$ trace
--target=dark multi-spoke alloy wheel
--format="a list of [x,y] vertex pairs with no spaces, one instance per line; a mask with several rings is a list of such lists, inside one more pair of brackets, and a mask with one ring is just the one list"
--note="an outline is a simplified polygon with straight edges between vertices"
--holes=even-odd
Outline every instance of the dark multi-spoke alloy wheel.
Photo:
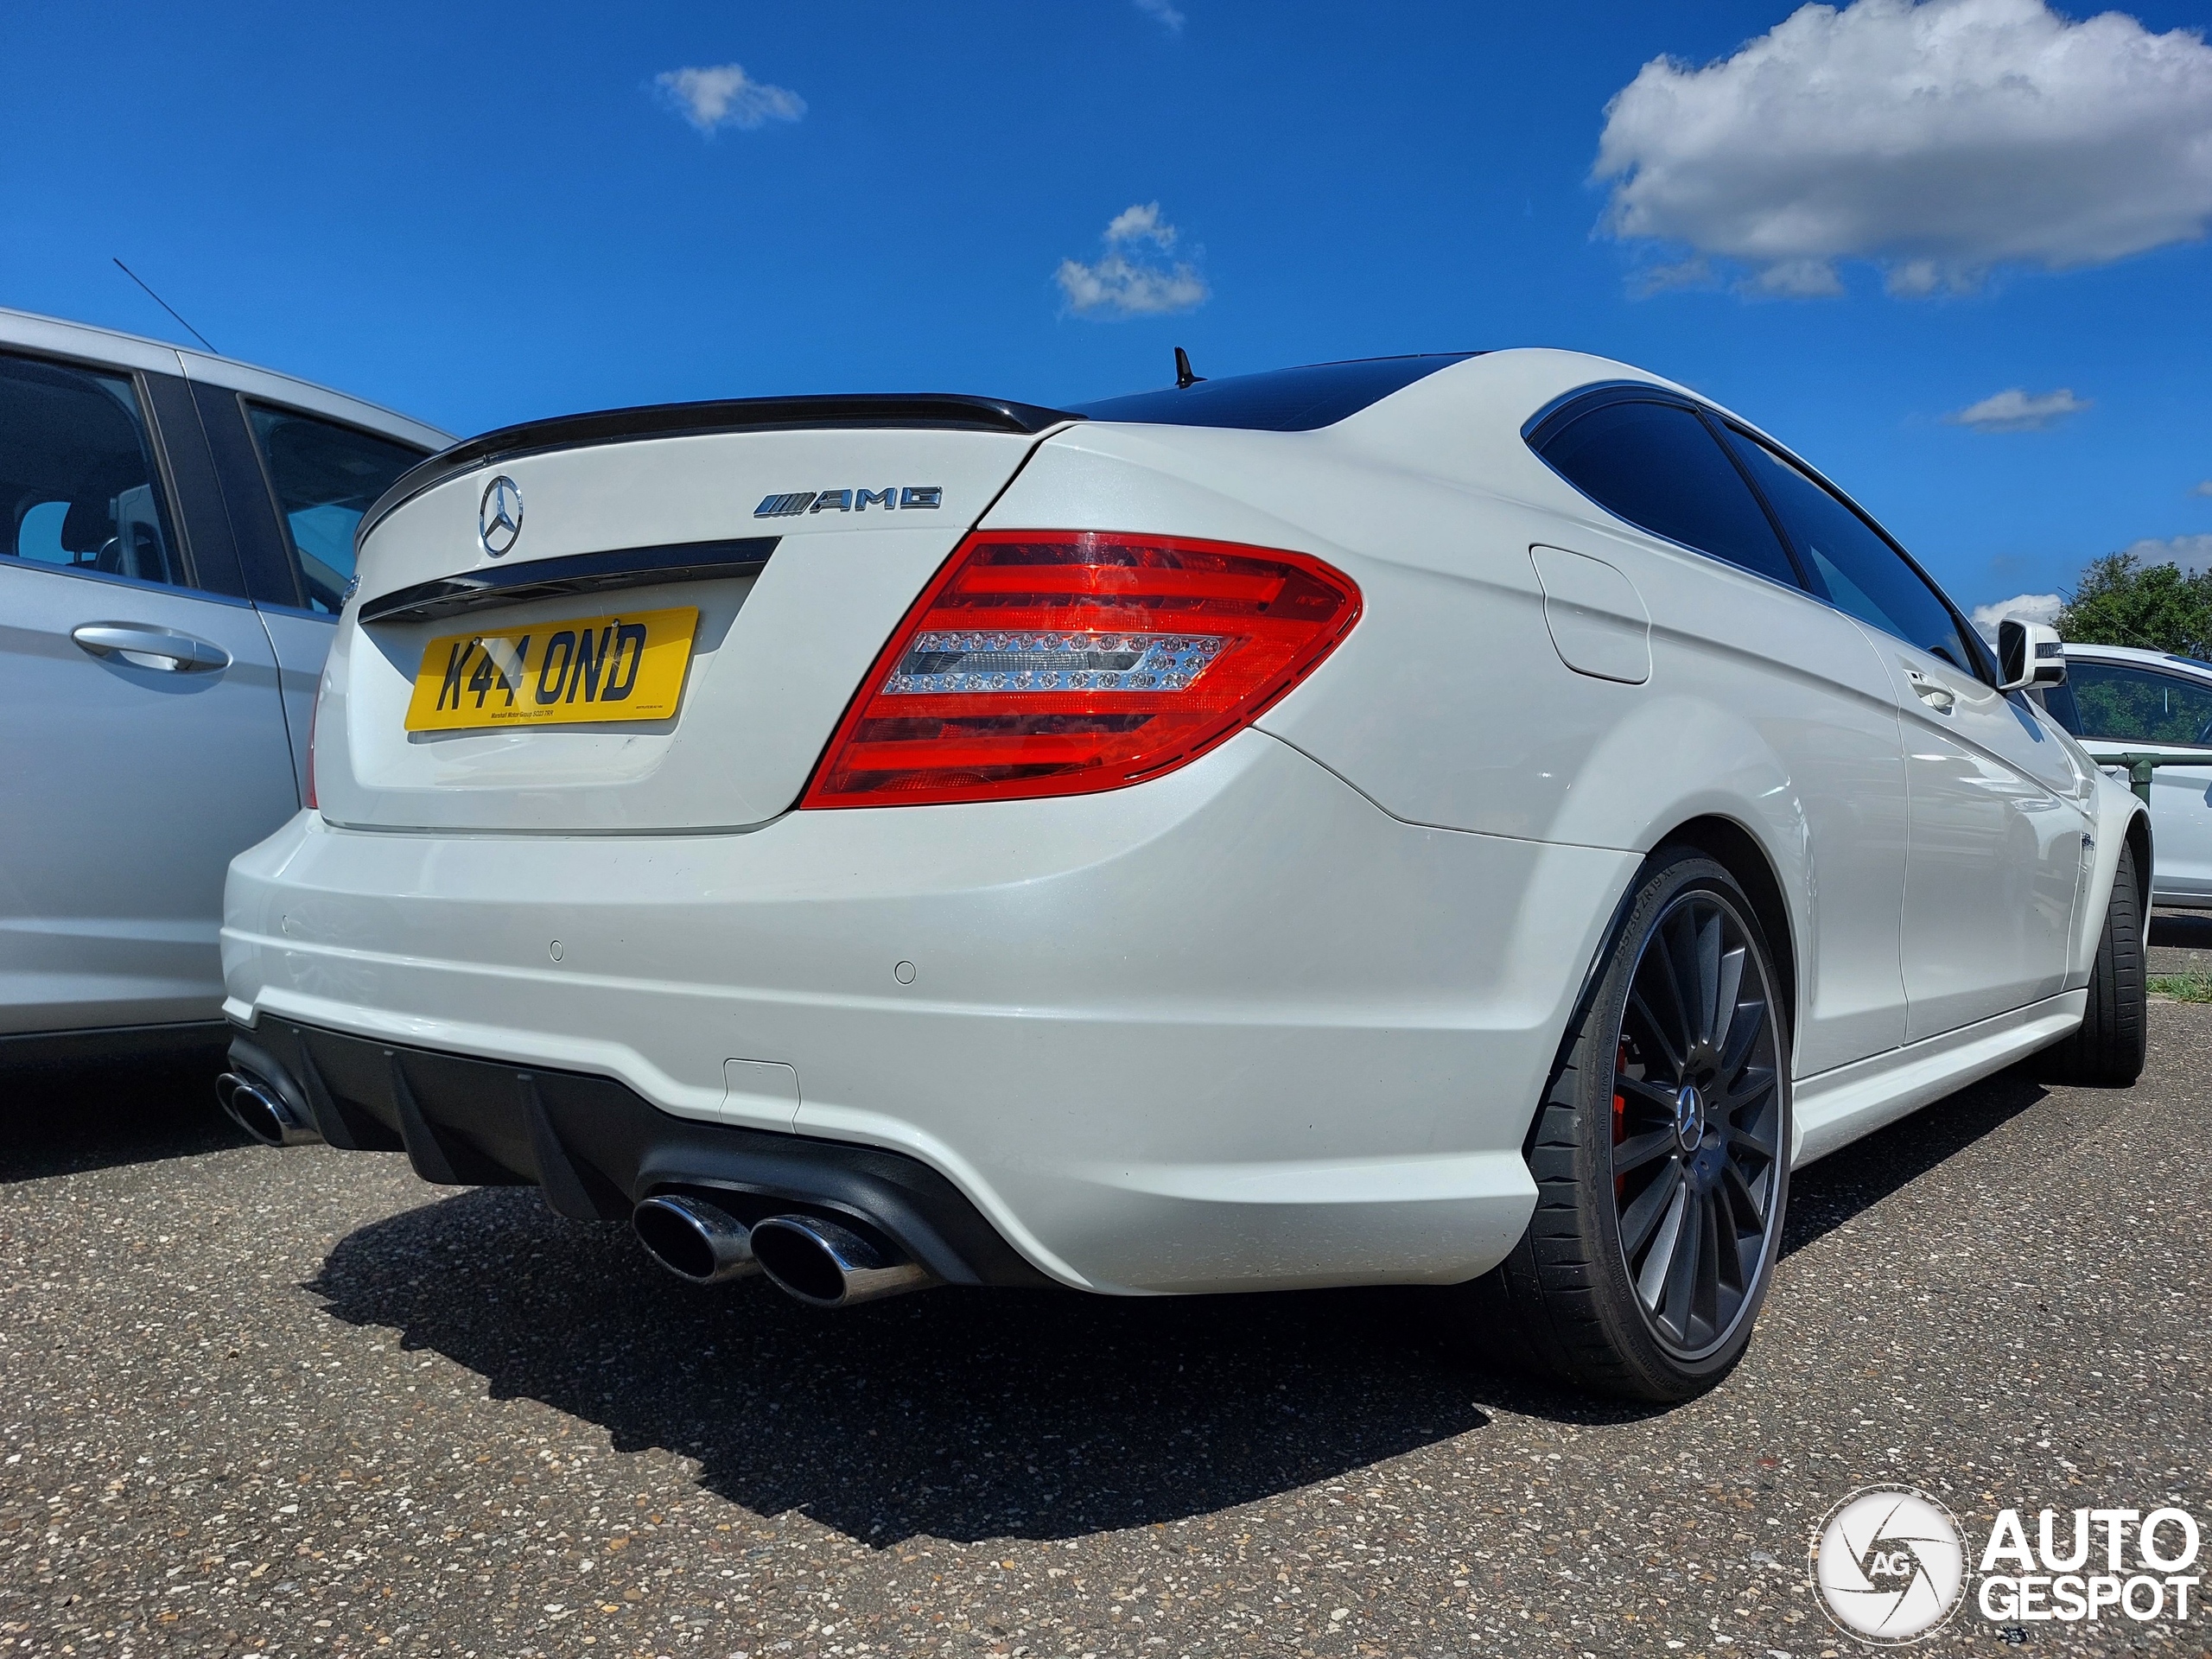
[[1662,1345],[1686,1357],[1707,1354],[1734,1332],[1777,1239],[1783,1150],[1778,1137],[1783,1112],[1771,995],[1743,917],[1717,893],[1694,887],[1673,899],[1646,937],[1630,978],[1613,1077],[1611,1166],[1618,1238],[1638,1304]]
[[1786,1208],[1790,1122],[1787,1010],[1765,936],[1747,897],[1726,868],[1694,849],[1656,854],[1641,877],[1611,950],[1547,1092],[1529,1150],[1540,1200],[1527,1232],[1510,1259],[1478,1287],[1477,1308],[1510,1325],[1524,1356],[1567,1381],[1607,1392],[1663,1402],[1687,1398],[1713,1385],[1742,1356],[1774,1264]]

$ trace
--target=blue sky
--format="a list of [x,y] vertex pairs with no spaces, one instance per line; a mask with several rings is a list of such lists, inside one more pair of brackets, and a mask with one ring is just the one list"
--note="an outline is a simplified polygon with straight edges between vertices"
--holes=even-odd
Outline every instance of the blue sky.
[[[1287,0],[970,0],[964,3],[276,6],[79,3],[0,18],[10,92],[0,108],[0,303],[177,340],[181,331],[108,263],[119,254],[224,352],[355,391],[464,433],[566,410],[705,397],[856,389],[974,390],[1051,404],[1161,385],[1179,343],[1206,374],[1408,350],[1546,343],[1621,357],[1688,382],[1772,429],[1860,497],[1967,605],[2066,586],[2088,556],[2155,537],[2212,556],[2211,327],[2212,204],[2183,149],[2212,118],[2201,44],[2139,41],[2210,22],[2201,10],[2148,4],[2088,41],[2117,67],[2069,90],[2025,128],[1967,89],[1909,178],[1867,174],[1867,138],[1812,130],[1788,79],[1809,57],[1872,77],[1915,22],[1900,0],[1859,34],[1774,35],[1787,3],[1340,6]],[[1705,77],[1646,77],[1610,135],[1629,169],[1593,181],[1609,104],[1656,58],[1707,66],[1764,39],[1756,55]],[[741,64],[760,124],[698,129],[716,86],[659,76]],[[1946,418],[2013,389],[2029,402],[2070,391],[2074,410],[2011,431]],[[2035,51],[2042,0],[1937,0]],[[1800,248],[1794,204],[1872,178],[1871,194]],[[1062,284],[1064,261],[1111,279],[1117,251],[1139,286]],[[1156,202],[1147,224],[1108,245],[1109,223]],[[1183,308],[1116,318],[1113,296]],[[2150,50],[2160,80],[2127,83]]]

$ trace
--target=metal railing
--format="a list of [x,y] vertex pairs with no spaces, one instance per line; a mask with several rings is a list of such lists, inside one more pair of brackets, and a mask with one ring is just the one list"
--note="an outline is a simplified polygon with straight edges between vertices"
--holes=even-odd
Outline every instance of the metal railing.
[[2115,753],[2091,754],[2100,766],[2118,766],[2128,771],[2132,789],[2146,804],[2150,804],[2152,783],[2156,768],[2164,766],[2187,766],[2212,768],[2212,753],[2203,753],[2187,754],[2169,752],[2126,750]]

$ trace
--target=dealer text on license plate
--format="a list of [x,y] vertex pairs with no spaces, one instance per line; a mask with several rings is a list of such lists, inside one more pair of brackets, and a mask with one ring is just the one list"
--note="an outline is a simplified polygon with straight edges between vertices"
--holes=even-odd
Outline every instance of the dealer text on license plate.
[[667,719],[676,715],[699,612],[690,607],[549,621],[501,630],[483,630],[434,639],[424,650],[404,723],[408,731]]

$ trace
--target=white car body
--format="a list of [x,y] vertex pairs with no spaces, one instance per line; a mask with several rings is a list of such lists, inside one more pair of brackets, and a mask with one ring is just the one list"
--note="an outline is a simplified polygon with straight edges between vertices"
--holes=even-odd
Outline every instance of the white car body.
[[2177,755],[2202,750],[2204,766],[2160,766],[2152,776],[2151,804],[2156,862],[2152,882],[2152,902],[2174,907],[2212,908],[2212,736],[2203,723],[2212,718],[2212,665],[2174,654],[2128,647],[2069,643],[2063,648],[2072,681],[2095,681],[2103,671],[2117,671],[2135,683],[2163,693],[2177,714],[2186,704],[2194,715],[2170,727],[2176,734],[2172,741],[2154,734],[2170,726],[2165,721],[2134,732],[2117,731],[2092,715],[2097,702],[2065,693],[2063,708],[2081,709],[2067,721],[2087,751],[2101,761],[2133,750]]
[[[293,1069],[318,1127],[339,1144],[399,1145],[433,1178],[538,1180],[558,1209],[613,1216],[679,1170],[594,1141],[591,1101],[633,1096],[701,1146],[723,1126],[778,1138],[747,1147],[883,1150],[949,1184],[1032,1276],[1098,1292],[1170,1293],[1471,1279],[1507,1255],[1535,1201],[1522,1144],[1572,1015],[1645,855],[1689,825],[1770,891],[1795,1015],[1796,1160],[1802,1164],[2071,1033],[2080,1021],[2107,893],[2141,807],[2031,704],[1813,598],[1611,517],[1532,452],[1523,426],[1578,387],[1668,383],[1574,353],[1516,349],[1458,361],[1317,430],[1041,418],[1033,430],[690,429],[578,443],[528,429],[461,447],[455,467],[373,517],[322,691],[316,765],[320,804],[233,863],[223,939],[236,1053]],[[1310,676],[1197,760],[1130,786],[1044,798],[794,810],[871,664],[972,527],[1194,537],[1311,556],[1357,583],[1360,617]],[[418,585],[550,559],[772,532],[780,538],[757,578],[626,592],[625,605],[696,604],[702,613],[681,718],[627,726],[410,734],[402,722],[425,643],[463,621],[360,622],[361,608]],[[884,482],[940,488],[938,509],[755,518],[778,493]],[[487,489],[506,476],[528,507],[504,560],[479,538]],[[554,624],[607,604],[570,595],[508,607],[500,624]],[[469,1121],[437,1116],[480,1086],[505,1092]],[[1014,1281],[1018,1275],[932,1257],[940,1277]]]
[[[218,930],[228,861],[298,813],[314,695],[337,618],[309,610],[297,585],[297,548],[263,472],[254,416],[371,438],[415,455],[446,444],[445,434],[378,407],[264,370],[108,331],[0,309],[0,701],[10,711],[0,742],[0,1062],[200,1045],[224,1033]],[[143,447],[143,471],[116,490],[97,476],[121,443]],[[113,430],[79,430],[88,405],[104,413]]]

